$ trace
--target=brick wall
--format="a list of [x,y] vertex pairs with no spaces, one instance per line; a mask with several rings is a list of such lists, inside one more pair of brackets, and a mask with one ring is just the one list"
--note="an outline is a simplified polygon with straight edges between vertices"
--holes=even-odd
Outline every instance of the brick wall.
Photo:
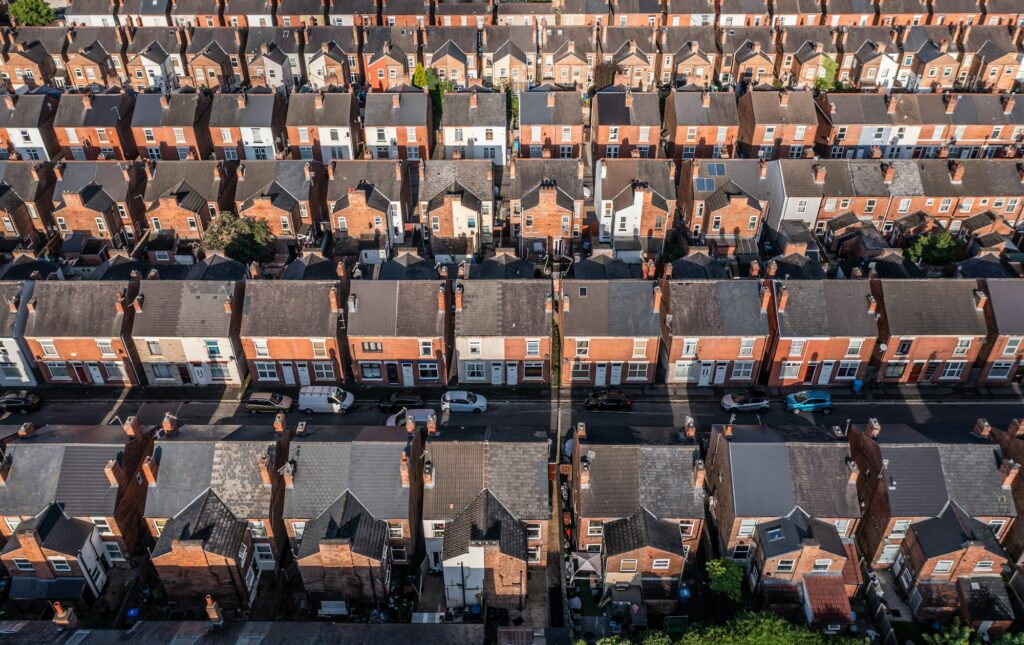
[[385,583],[386,564],[380,560],[352,552],[351,545],[344,540],[321,540],[319,552],[298,560],[299,571],[305,588],[308,593],[342,597],[347,600],[364,603],[382,604],[388,598],[388,590]]

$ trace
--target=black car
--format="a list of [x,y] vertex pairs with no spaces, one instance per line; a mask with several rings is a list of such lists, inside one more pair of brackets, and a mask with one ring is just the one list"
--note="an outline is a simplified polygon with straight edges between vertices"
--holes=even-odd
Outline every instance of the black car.
[[0,410],[7,411],[16,411],[23,414],[38,409],[42,403],[42,398],[37,394],[23,390],[9,391],[0,395]]
[[380,408],[382,412],[389,413],[393,413],[405,408],[424,408],[424,401],[422,397],[412,394],[397,392],[392,394],[380,403]]
[[585,409],[590,410],[631,410],[633,402],[623,391],[619,390],[596,391],[589,395],[585,402]]

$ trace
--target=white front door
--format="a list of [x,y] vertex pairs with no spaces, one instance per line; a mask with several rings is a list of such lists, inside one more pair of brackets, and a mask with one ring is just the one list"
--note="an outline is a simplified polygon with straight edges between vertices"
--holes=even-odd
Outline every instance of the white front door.
[[492,385],[501,385],[503,381],[503,367],[502,363],[492,363],[491,368],[492,372],[491,381]]
[[98,364],[90,362],[87,365],[93,383],[98,384],[103,384],[104,380],[103,375],[100,369]]
[[290,361],[286,361],[281,363],[281,369],[284,377],[285,385],[295,385],[295,375]]
[[509,362],[506,366],[507,379],[506,380],[508,385],[516,385],[518,382],[518,364],[514,362]]
[[621,384],[622,380],[622,363],[612,363],[611,370],[610,384],[617,385]]
[[715,363],[713,362],[702,362],[701,365],[699,379],[699,386],[703,387],[710,385]]
[[192,365],[190,366],[192,373],[193,383],[200,385],[205,385],[210,383],[207,377],[205,367],[201,365]]
[[596,365],[595,380],[595,385],[600,386],[604,386],[607,382],[607,364],[603,363],[599,363]]
[[728,362],[717,362],[714,375],[714,382],[717,386],[717,384],[722,384],[725,382],[728,366]]
[[402,363],[402,384],[406,386],[410,386],[414,385],[413,367],[411,363]]
[[835,363],[835,361],[823,361],[821,366],[817,381],[821,385],[827,385],[830,381]]
[[296,362],[296,366],[299,379],[299,384],[302,386],[306,386],[311,384],[309,365],[305,362]]

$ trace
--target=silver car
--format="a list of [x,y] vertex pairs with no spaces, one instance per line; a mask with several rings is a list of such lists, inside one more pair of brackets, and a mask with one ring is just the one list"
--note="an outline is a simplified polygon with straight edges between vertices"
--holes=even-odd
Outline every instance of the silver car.
[[389,417],[386,422],[386,426],[405,426],[407,417],[411,417],[417,425],[426,425],[431,417],[436,417],[436,412],[432,409],[420,408],[408,409],[404,408]]
[[732,394],[727,394],[722,398],[721,403],[723,410],[728,411],[741,411],[745,412],[765,410],[770,409],[770,402],[766,394],[748,391]]
[[441,400],[441,405],[442,411],[481,413],[487,411],[487,400],[483,395],[479,395],[472,392],[459,390],[445,392]]

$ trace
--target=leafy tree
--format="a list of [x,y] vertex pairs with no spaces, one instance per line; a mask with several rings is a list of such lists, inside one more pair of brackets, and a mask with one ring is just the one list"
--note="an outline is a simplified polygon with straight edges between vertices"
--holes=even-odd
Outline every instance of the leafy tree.
[[706,645],[711,642],[720,645],[818,645],[865,642],[843,637],[827,637],[802,625],[795,625],[774,614],[746,612],[722,626],[716,626],[697,631],[688,632],[678,641],[680,645]]
[[254,262],[269,262],[275,257],[272,245],[273,237],[265,221],[246,218],[240,218],[229,212],[224,212],[214,218],[205,236],[205,247],[214,250],[222,250],[228,257],[248,265]]
[[16,0],[9,5],[9,14],[15,24],[19,26],[46,26],[52,23],[56,17],[54,10],[43,0]]
[[642,641],[642,645],[673,645],[674,641],[669,635],[663,632],[653,631],[646,633]]
[[707,562],[706,571],[709,578],[709,587],[715,592],[726,597],[737,604],[742,601],[743,568],[732,559],[717,559]]
[[835,81],[838,68],[838,64],[830,57],[824,56],[822,66],[824,69],[824,75],[819,77],[815,81],[815,88],[820,91],[827,91],[832,89],[835,85]]
[[969,625],[965,624],[957,617],[950,625],[943,627],[941,631],[935,634],[925,634],[922,638],[927,645],[969,645],[971,641],[972,631]]
[[423,88],[427,87],[428,83],[428,75],[426,70],[421,63],[417,63],[414,72],[412,82],[416,87]]
[[993,645],[1024,645],[1024,633],[1014,633],[1012,634],[1006,634],[997,638],[993,641]]
[[908,256],[914,262],[922,261],[929,265],[943,265],[958,261],[963,258],[964,252],[958,240],[948,231],[920,236],[908,250]]

